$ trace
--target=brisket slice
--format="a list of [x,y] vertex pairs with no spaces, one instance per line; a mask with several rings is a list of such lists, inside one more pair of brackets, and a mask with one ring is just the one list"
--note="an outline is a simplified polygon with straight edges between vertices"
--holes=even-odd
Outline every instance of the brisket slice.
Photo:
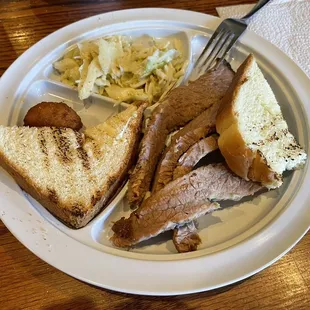
[[141,143],[137,164],[131,176],[129,181],[127,197],[130,204],[138,206],[143,200],[145,195],[150,189],[154,173],[160,156],[165,146],[165,142],[167,137],[170,133],[183,126],[214,104],[221,100],[232,80],[234,74],[227,63],[223,63],[217,70],[209,72],[187,86],[181,86],[172,90],[168,95],[165,101],[154,110]]
[[162,189],[146,199],[140,207],[136,211],[132,212],[129,218],[122,218],[113,225],[112,230],[115,232],[111,239],[115,246],[122,247],[129,247],[155,236],[167,230],[172,230],[178,225],[192,221],[201,216],[218,208],[218,204],[209,200],[222,200],[231,199],[235,200],[242,197],[253,194],[262,187],[252,182],[246,181],[233,174],[222,164],[214,164],[207,166],[201,167],[193,171],[186,175],[171,182]]
[[177,165],[173,172],[173,179],[175,179],[181,177],[186,174],[190,172],[199,161],[199,160],[215,150],[218,149],[217,138],[213,136],[209,136],[209,137],[203,139],[199,141],[188,149],[188,151],[182,155],[178,161]]
[[201,244],[201,240],[198,234],[197,233],[197,228],[194,220],[190,222],[185,224],[174,229],[173,236],[173,242],[178,252],[181,253],[193,251],[196,251],[199,244]]
[[221,101],[219,100],[208,109],[203,112],[184,127],[171,138],[171,143],[166,149],[158,165],[153,184],[152,193],[156,192],[161,189],[166,185],[173,180],[173,173],[177,165],[180,158],[190,147],[209,134],[215,132],[215,126],[217,113],[221,103]]
[[[201,140],[195,144],[185,153],[179,158],[178,164],[173,173],[173,179],[181,177],[190,172],[199,161],[202,158],[211,152],[218,148],[217,139],[216,137],[211,136]],[[173,242],[178,252],[183,253],[183,252],[196,251],[198,246],[202,242],[198,234],[196,226],[194,222],[190,222],[179,226],[174,229],[173,238]]]

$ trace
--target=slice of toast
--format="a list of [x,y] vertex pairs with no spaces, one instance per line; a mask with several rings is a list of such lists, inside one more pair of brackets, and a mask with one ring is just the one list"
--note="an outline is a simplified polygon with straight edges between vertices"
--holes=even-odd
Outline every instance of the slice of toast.
[[135,155],[139,141],[139,134],[145,106],[137,107],[133,105],[124,111],[112,117],[102,124],[86,130],[84,135],[69,128],[56,128],[44,127],[40,128],[18,127],[6,127],[0,126],[0,165],[9,172],[20,186],[53,214],[66,224],[74,228],[84,227],[112,198],[124,182]]
[[305,163],[307,156],[305,152],[296,141],[293,135],[289,132],[287,123],[284,119],[279,106],[271,88],[265,79],[254,58],[253,55],[249,55],[245,62],[241,65],[236,74],[231,85],[223,99],[223,104],[216,121],[216,128],[220,136],[218,142],[221,152],[232,171],[247,180],[248,179],[259,182],[268,188],[274,188],[279,187],[282,183],[282,173],[286,170],[291,170],[299,168]]

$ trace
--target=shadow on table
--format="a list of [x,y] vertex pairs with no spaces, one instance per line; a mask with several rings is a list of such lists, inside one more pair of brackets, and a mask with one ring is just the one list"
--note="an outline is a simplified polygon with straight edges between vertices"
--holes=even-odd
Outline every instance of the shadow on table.
[[122,300],[116,304],[108,306],[108,310],[135,310],[139,309],[156,310],[161,309],[178,310],[182,309],[187,310],[195,310],[203,306],[203,301],[207,298],[211,298],[229,291],[237,287],[241,284],[249,279],[249,278],[232,285],[206,292],[191,294],[175,296],[149,296],[135,295],[116,292],[104,289],[99,289],[105,292],[109,292],[110,295],[115,296],[115,299]]
[[56,304],[45,307],[40,308],[40,310],[65,310],[80,309],[95,310],[99,310],[100,308],[94,304],[93,300],[90,298],[83,296],[79,297],[76,297],[72,299],[59,302],[55,302],[55,303]]
[[[102,306],[96,305],[92,299],[88,297],[82,296],[63,301],[57,302],[53,305],[40,308],[40,310],[72,310],[70,309],[91,310],[105,309],[114,310],[156,310],[161,309],[178,310],[182,309],[187,310],[194,310],[203,306],[203,300],[219,295],[232,289],[245,281],[245,280],[237,283],[226,287],[211,291],[193,294],[177,296],[143,296],[120,293],[98,288],[88,284],[90,286],[102,291],[104,293],[109,293],[111,298],[116,297],[113,303],[108,304],[102,308]],[[117,300],[121,300],[118,303]]]

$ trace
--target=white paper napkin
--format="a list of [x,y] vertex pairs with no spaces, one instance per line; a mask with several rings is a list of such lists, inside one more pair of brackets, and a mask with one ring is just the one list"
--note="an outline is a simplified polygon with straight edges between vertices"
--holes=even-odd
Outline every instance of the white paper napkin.
[[[282,50],[284,52],[300,66],[308,76],[310,79],[310,0],[273,0],[263,8],[250,19],[248,28],[272,43]],[[239,18],[245,15],[255,5],[251,4],[249,5],[241,5],[217,8],[217,12],[221,18],[235,17]]]

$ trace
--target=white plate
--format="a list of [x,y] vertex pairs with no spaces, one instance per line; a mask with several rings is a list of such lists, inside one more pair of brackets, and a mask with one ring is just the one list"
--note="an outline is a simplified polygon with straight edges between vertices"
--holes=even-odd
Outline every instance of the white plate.
[[[190,293],[213,289],[244,279],[270,265],[296,244],[309,228],[310,218],[309,206],[310,200],[309,188],[310,184],[309,163],[303,169],[287,175],[283,186],[279,189],[259,196],[252,200],[247,200],[233,207],[218,211],[201,219],[200,226],[203,243],[200,249],[194,253],[177,254],[166,234],[130,251],[114,248],[109,241],[111,222],[129,211],[124,199],[125,187],[109,206],[84,228],[72,231],[54,218],[40,205],[21,191],[11,177],[1,169],[0,174],[0,211],[1,219],[19,241],[43,260],[76,278],[101,287],[129,293],[156,295],[170,295]],[[5,72],[0,82],[0,123],[6,125],[20,124],[28,108],[42,100],[65,101],[77,111],[87,126],[97,124],[123,107],[115,108],[110,100],[100,96],[94,96],[83,105],[75,91],[54,81],[51,74],[51,63],[60,57],[66,49],[81,40],[119,32],[132,35],[148,34],[159,37],[171,35],[182,37],[190,60],[196,58],[213,29],[219,24],[218,18],[194,12],[165,9],[140,9],[107,13],[92,17],[68,26],[46,37],[27,51]],[[309,147],[310,87],[308,78],[291,60],[272,45],[253,33],[247,32],[231,55],[230,62],[236,69],[249,52],[253,52],[268,81],[274,90],[291,130],[308,153]]]

